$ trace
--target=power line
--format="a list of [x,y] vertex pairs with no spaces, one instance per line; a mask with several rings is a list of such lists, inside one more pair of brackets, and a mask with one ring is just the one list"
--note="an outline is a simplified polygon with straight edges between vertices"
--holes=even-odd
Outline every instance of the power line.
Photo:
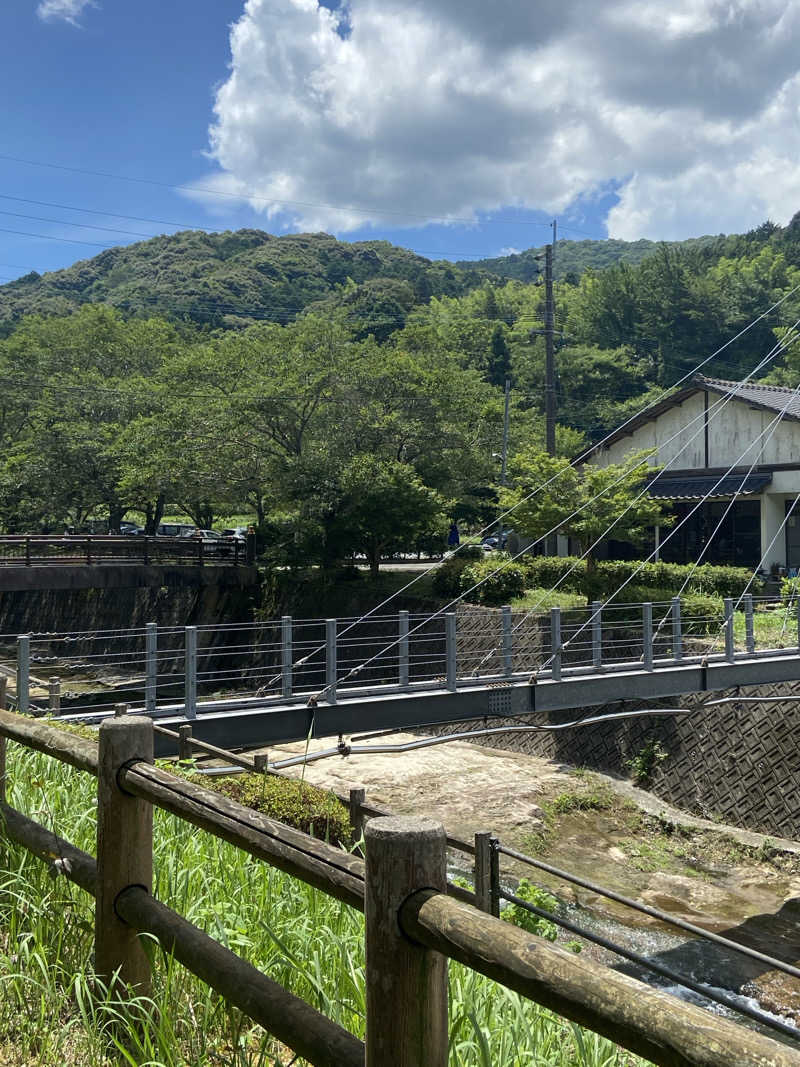
[[[181,185],[164,182],[156,179],[136,177],[67,166],[50,162],[37,161],[0,153],[0,159],[30,166],[52,169],[72,173],[158,187],[191,194],[201,193],[241,201],[255,201],[260,203],[285,205],[290,207],[323,208],[336,211],[348,211],[366,215],[388,215],[393,217],[417,219],[445,224],[460,222],[471,225],[475,224],[475,218],[450,215],[423,214],[404,211],[394,211],[376,207],[362,208],[351,205],[334,205],[329,203],[297,201],[260,196],[250,192],[236,193],[194,185]],[[540,222],[533,220],[500,219],[486,219],[486,225],[509,224],[549,227],[551,222]]]

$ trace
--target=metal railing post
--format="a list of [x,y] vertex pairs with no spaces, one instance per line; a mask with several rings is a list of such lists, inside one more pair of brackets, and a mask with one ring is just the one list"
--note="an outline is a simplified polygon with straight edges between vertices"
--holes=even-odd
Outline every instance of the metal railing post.
[[561,680],[562,654],[561,625],[561,609],[558,607],[553,607],[550,611],[551,643],[551,677],[555,680]]
[[87,565],[91,565],[93,561],[92,558],[92,538],[87,536],[86,541],[86,561]]
[[197,709],[197,626],[187,626],[185,630],[185,716],[189,719],[196,719]]
[[457,618],[455,613],[450,612],[445,615],[446,635],[446,685],[448,690],[457,691],[457,647],[456,640],[457,636],[456,623]]
[[595,601],[591,603],[592,619],[592,657],[593,667],[598,668],[602,666],[602,609],[603,605],[601,601]]
[[153,622],[145,624],[145,663],[146,673],[145,696],[145,709],[148,714],[152,714],[156,711],[157,699],[157,624]]
[[29,537],[25,537],[25,564],[29,566],[31,565],[31,542]]
[[749,653],[755,653],[754,614],[753,595],[748,593],[743,596],[743,600],[745,616],[746,651]]
[[500,854],[498,848],[500,842],[498,837],[492,834],[489,841],[489,911],[495,917],[499,917],[500,913]]
[[502,662],[503,672],[507,677],[513,674],[513,625],[512,610],[509,605],[504,605],[501,609],[502,643]]
[[671,600],[672,643],[672,655],[674,661],[679,662],[683,659],[682,638],[681,600],[679,596],[675,596]]
[[20,714],[28,714],[29,710],[30,649],[30,635],[19,635],[17,643],[17,668],[16,689],[17,707]]
[[351,845],[355,848],[357,848],[363,836],[365,821],[363,809],[366,795],[364,788],[351,788],[349,792],[349,817],[351,837]]
[[642,626],[643,648],[643,664],[645,669],[649,671],[653,670],[653,636],[652,613],[652,602],[646,602],[642,604]]
[[335,704],[337,700],[337,620],[329,617],[326,621],[326,685],[327,699],[330,704]]
[[401,610],[398,614],[398,629],[399,639],[398,643],[399,677],[399,685],[402,687],[408,687],[410,681],[409,658],[409,611]]
[[735,657],[734,632],[734,619],[733,598],[724,598],[724,622],[725,644],[725,657],[727,661],[732,662]]
[[282,696],[286,698],[291,697],[293,683],[292,670],[293,664],[292,659],[293,655],[292,646],[292,616],[286,615],[281,618],[281,670]]
[[54,676],[49,679],[48,688],[48,709],[50,714],[56,715],[60,714],[61,702],[61,692],[60,679]]

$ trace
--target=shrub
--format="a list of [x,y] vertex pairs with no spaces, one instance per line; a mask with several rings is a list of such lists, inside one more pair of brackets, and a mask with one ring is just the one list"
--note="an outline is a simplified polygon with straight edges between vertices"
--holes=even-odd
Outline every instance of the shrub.
[[724,609],[722,598],[695,593],[689,593],[681,597],[682,633],[689,635],[705,635],[718,632],[723,621]]
[[448,559],[436,568],[432,582],[432,588],[435,594],[448,599],[452,599],[458,596],[461,590],[460,580],[463,571],[472,562],[484,560],[485,552],[480,546],[466,544],[455,555]]
[[[502,919],[550,941],[555,941],[557,936],[557,926],[553,922],[533,914],[517,904],[511,903],[501,913]],[[546,911],[553,912],[558,911],[558,900],[545,890],[535,886],[526,879],[522,879],[519,883],[515,895],[534,906]]]
[[558,588],[566,592],[575,592],[585,594],[587,562],[576,557],[536,556],[523,556],[517,562],[524,568],[527,586],[550,589],[563,578]]
[[[558,589],[582,594],[589,600],[604,600],[617,590],[623,582],[635,575],[630,585],[623,591],[622,598],[631,602],[635,599],[627,589],[647,587],[659,591],[659,599],[669,599],[679,591],[688,577],[686,593],[725,597],[739,597],[746,589],[755,594],[760,593],[764,585],[759,579],[752,580],[752,572],[746,568],[719,566],[704,564],[692,569],[691,565],[634,561],[598,561],[589,569],[586,561],[576,557],[526,556],[518,561],[524,567],[527,587],[553,588],[559,582]],[[654,595],[637,599],[656,599]]]
[[780,594],[783,605],[788,608],[796,605],[800,594],[800,578],[796,577],[792,578],[783,577],[781,581],[780,588]]
[[491,557],[469,565],[463,569],[460,578],[461,593],[465,593],[478,583],[482,583],[468,595],[468,599],[472,602],[488,605],[499,606],[523,595],[526,583],[526,577],[524,569],[504,554],[493,553]]

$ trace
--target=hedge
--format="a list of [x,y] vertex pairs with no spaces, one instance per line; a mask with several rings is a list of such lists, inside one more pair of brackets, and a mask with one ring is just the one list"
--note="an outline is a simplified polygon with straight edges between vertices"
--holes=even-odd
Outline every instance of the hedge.
[[463,569],[460,577],[461,593],[466,592],[478,583],[482,583],[470,593],[468,599],[477,603],[496,606],[506,604],[524,594],[526,583],[525,569],[517,562],[512,562],[506,554],[494,553],[489,558],[471,563]]
[[523,557],[520,561],[525,569],[527,586],[550,589],[560,580],[559,589],[583,594],[590,600],[607,598],[627,580],[633,579],[620,595],[626,600],[634,600],[629,591],[634,584],[664,591],[667,599],[676,594],[688,577],[687,593],[721,597],[738,597],[746,590],[757,595],[763,588],[763,581],[753,578],[751,569],[703,564],[693,569],[691,565],[664,563],[642,563],[638,561],[598,561],[590,571],[585,560],[574,557],[540,557]]

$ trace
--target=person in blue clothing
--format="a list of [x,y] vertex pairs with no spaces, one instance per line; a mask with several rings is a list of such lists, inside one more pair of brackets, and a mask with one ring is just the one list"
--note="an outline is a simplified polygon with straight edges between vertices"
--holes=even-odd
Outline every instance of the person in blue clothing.
[[453,521],[450,527],[447,540],[448,547],[451,549],[459,546],[460,542],[460,534],[456,522]]

